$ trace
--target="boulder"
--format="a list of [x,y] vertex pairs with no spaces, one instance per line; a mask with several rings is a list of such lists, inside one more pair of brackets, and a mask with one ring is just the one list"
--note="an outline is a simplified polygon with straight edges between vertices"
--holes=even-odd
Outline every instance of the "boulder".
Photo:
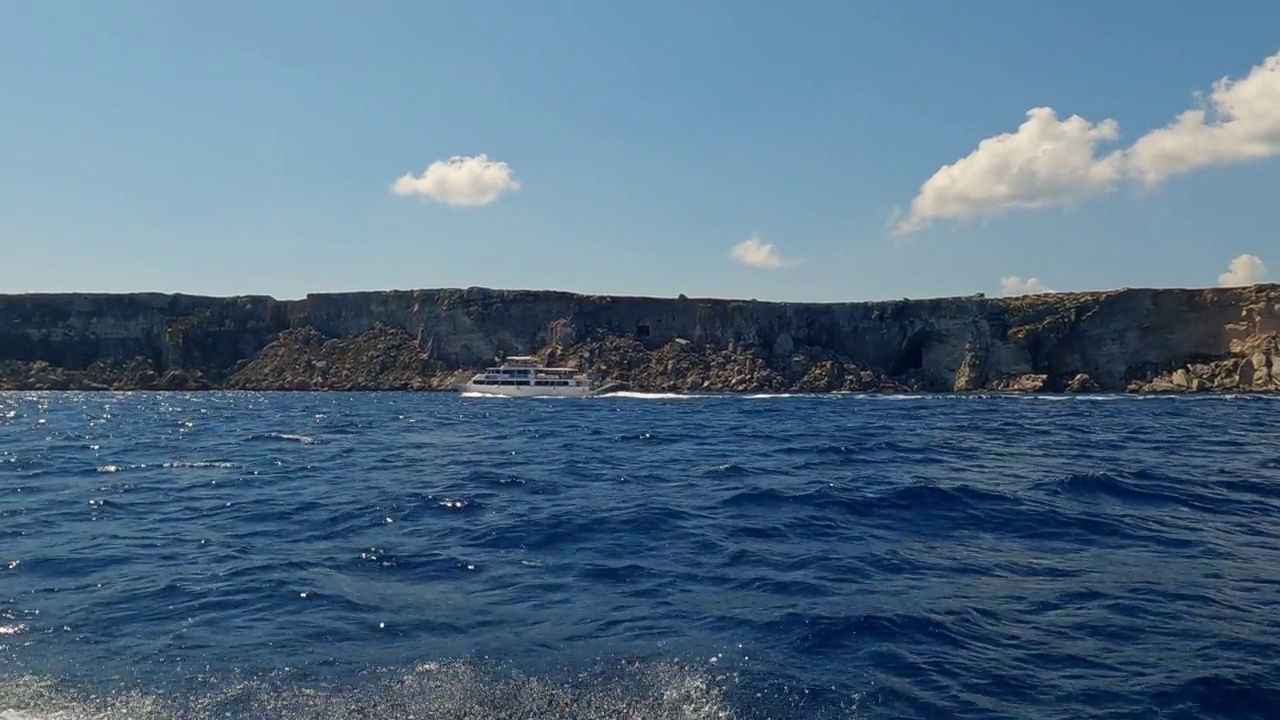
[[988,384],[988,389],[1000,392],[1013,392],[1036,393],[1045,391],[1048,380],[1048,376],[1044,374],[1030,373],[1006,376],[995,379]]
[[1099,392],[1101,388],[1098,385],[1087,373],[1077,373],[1068,381],[1064,389],[1067,393],[1092,393]]

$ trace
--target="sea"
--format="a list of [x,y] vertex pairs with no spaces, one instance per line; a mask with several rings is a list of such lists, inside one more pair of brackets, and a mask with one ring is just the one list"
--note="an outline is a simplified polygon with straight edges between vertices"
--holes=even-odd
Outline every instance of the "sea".
[[281,718],[607,718],[1236,719],[1280,717],[1280,399],[1262,396],[813,395],[618,395],[587,398],[515,399],[432,393],[64,393],[0,393],[0,720]]

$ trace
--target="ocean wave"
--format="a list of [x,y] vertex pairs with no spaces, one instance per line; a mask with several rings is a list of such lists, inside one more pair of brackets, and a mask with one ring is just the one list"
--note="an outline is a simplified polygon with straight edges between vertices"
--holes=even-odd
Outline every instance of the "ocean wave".
[[13,718],[234,717],[732,717],[736,718],[1263,717],[1276,706],[1280,587],[1269,570],[1280,563],[1280,446],[1270,440],[1280,428],[1270,404],[1227,397],[1040,401],[1033,396],[652,396],[585,402],[490,404],[448,394],[211,394],[207,396],[6,396],[15,417],[0,424],[0,712]]

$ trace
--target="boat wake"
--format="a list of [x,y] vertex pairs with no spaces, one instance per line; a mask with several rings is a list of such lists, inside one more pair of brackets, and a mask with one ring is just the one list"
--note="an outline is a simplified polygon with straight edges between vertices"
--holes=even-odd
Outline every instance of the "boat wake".
[[596,395],[593,397],[602,398],[616,398],[650,400],[684,400],[711,397],[707,395],[677,393],[647,392],[631,391],[619,391]]

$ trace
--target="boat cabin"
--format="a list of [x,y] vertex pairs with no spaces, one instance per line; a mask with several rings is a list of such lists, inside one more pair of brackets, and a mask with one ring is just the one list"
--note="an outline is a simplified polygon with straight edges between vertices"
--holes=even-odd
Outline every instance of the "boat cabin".
[[470,382],[474,385],[527,386],[549,387],[554,386],[577,386],[583,384],[580,370],[573,368],[556,368],[538,367],[538,358],[530,356],[515,356],[504,358],[499,366],[486,368],[484,372],[476,375]]

